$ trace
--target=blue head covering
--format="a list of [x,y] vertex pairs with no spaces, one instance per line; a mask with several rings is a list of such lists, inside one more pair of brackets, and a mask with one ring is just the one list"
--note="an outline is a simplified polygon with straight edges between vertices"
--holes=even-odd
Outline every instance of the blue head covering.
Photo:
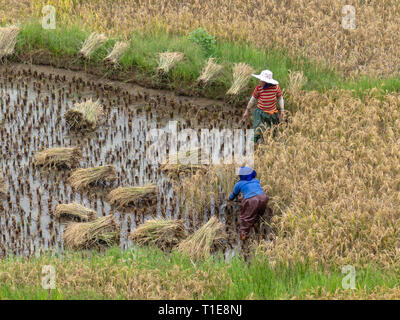
[[276,85],[269,83],[266,82],[263,87],[263,89],[267,89],[269,87],[273,87]]
[[240,180],[244,180],[249,181],[256,177],[256,171],[253,169],[252,168],[243,166],[243,167],[240,168],[239,173]]

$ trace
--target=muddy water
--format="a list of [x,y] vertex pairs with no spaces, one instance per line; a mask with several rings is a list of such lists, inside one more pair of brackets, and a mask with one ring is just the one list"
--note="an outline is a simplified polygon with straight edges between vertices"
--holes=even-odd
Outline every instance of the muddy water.
[[[38,254],[46,250],[63,251],[62,237],[65,226],[57,221],[52,214],[57,204],[75,202],[96,210],[99,217],[113,213],[121,226],[121,248],[133,245],[127,238],[129,232],[148,219],[159,217],[184,218],[188,228],[197,228],[203,221],[193,222],[182,209],[178,197],[174,194],[173,185],[158,169],[158,165],[150,162],[144,151],[152,141],[146,141],[146,134],[153,128],[166,128],[170,120],[178,120],[178,129],[191,128],[229,128],[240,119],[240,111],[226,108],[221,118],[222,104],[207,100],[177,97],[167,92],[149,90],[117,82],[107,83],[101,80],[91,78],[85,74],[68,72],[55,69],[42,69],[38,67],[17,66],[0,69],[0,127],[1,149],[0,169],[4,176],[8,190],[8,197],[2,203],[3,208],[0,217],[0,256],[9,253],[20,255]],[[113,184],[81,192],[74,191],[68,183],[69,170],[46,170],[35,168],[33,162],[35,153],[45,148],[77,146],[83,150],[83,158],[79,166],[83,168],[111,164],[117,168],[118,178]],[[107,202],[107,194],[113,188],[119,186],[141,185],[147,183],[156,183],[159,190],[155,207],[144,209],[134,209],[122,212],[115,210]],[[89,98],[100,101],[107,115],[104,123],[95,132],[85,135],[70,131],[65,122],[63,115],[75,103]],[[231,243],[237,242],[238,219],[234,218],[228,223],[226,207],[205,209],[205,220],[210,213],[218,214],[232,236]],[[234,217],[238,217],[238,207],[231,206],[228,213]]]

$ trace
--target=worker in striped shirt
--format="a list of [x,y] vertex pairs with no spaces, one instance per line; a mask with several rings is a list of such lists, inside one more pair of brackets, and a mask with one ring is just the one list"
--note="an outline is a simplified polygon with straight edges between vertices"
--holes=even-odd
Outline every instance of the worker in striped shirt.
[[[261,139],[262,141],[262,129],[267,127],[270,128],[274,125],[278,124],[280,120],[282,121],[285,116],[284,103],[282,91],[279,85],[278,81],[274,80],[272,72],[269,70],[264,70],[258,75],[251,75],[261,80],[255,89],[251,98],[243,115],[242,121],[246,122],[250,110],[257,100],[257,106],[254,115],[253,125],[254,129],[254,142],[256,143]],[[276,105],[277,100],[279,105],[279,112]]]

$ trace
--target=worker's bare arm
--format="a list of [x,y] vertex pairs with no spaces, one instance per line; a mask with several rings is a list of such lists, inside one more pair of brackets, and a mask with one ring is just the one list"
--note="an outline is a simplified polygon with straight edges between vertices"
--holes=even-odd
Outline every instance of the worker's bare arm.
[[280,98],[279,96],[278,103],[280,112],[281,120],[283,120],[285,116],[284,101],[283,96],[281,96]]
[[256,101],[256,100],[253,95],[248,103],[248,104],[242,118],[242,120],[244,123],[247,119],[249,114],[249,110],[253,107]]

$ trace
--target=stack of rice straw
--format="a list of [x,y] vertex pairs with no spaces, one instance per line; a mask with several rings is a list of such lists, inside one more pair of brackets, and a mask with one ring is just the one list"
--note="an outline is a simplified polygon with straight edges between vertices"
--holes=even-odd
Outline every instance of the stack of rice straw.
[[182,220],[170,219],[153,219],[155,220],[150,220],[141,225],[131,232],[130,237],[135,243],[135,244],[143,246],[146,245],[155,246],[163,250],[169,250],[176,246],[179,242],[183,240],[186,236],[184,228],[184,224]]
[[60,204],[55,207],[54,215],[57,219],[62,220],[84,222],[93,221],[96,217],[96,212],[93,210],[85,207],[79,204],[74,202],[69,204]]
[[10,26],[8,27],[0,27],[0,59],[13,53],[16,44],[17,36],[20,32],[20,28],[16,26]]
[[119,227],[115,220],[113,215],[108,215],[88,222],[75,222],[68,224],[64,232],[64,244],[67,248],[76,249],[74,250],[90,249],[98,247],[117,245],[119,238]]
[[215,58],[209,58],[200,75],[197,80],[197,83],[201,85],[205,85],[218,75],[221,71],[223,67],[223,66],[216,63],[215,62]]
[[34,165],[49,168],[57,167],[58,168],[65,167],[70,169],[77,166],[82,156],[81,150],[77,147],[70,147],[68,148],[62,147],[58,148],[52,148],[41,151],[35,155],[34,161]]
[[66,121],[70,128],[77,130],[94,130],[99,124],[102,120],[104,114],[103,109],[98,100],[93,102],[91,98],[89,100],[79,103],[75,103],[73,108],[69,110],[65,113],[65,117]]
[[175,66],[176,64],[184,59],[184,54],[180,52],[162,52],[164,53],[159,53],[158,65],[158,69],[157,69],[159,74],[167,74],[171,68]]
[[121,57],[126,50],[129,46],[128,42],[118,41],[120,42],[116,42],[112,50],[104,59],[105,62],[108,62],[115,65],[118,64],[119,61]]
[[208,222],[195,232],[180,243],[177,248],[179,251],[195,259],[207,258],[210,256],[214,249],[225,247],[225,243],[227,239],[227,235],[225,231],[225,227],[223,223],[221,223],[217,217],[213,216]]
[[245,88],[248,83],[251,76],[255,71],[252,67],[244,63],[238,63],[234,65],[233,70],[233,82],[230,88],[227,92],[227,95],[231,95],[233,96],[237,95]]
[[93,32],[84,42],[80,51],[79,54],[87,58],[88,58],[92,55],[94,51],[101,47],[108,39],[104,34],[100,34],[95,32]]

